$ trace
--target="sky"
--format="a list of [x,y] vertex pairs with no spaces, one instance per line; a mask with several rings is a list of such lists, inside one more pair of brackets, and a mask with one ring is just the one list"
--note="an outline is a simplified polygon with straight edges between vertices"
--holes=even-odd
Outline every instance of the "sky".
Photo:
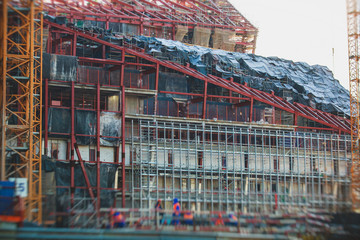
[[230,0],[231,3],[259,30],[255,54],[263,56],[275,56],[297,62],[305,62],[311,65],[316,64],[326,66],[333,71],[334,75],[346,89],[349,89],[348,70],[347,24],[346,9],[346,0]]

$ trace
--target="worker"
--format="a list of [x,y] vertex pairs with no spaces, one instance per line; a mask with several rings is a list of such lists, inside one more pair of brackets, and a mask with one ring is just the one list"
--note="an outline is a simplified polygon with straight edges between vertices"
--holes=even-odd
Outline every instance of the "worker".
[[155,210],[157,211],[162,210],[161,201],[161,199],[159,199],[155,205]]
[[121,228],[125,227],[125,219],[124,215],[120,212],[114,212],[112,216],[113,216],[113,228]]
[[184,214],[184,223],[187,225],[193,225],[193,216],[191,212],[192,211],[186,211]]
[[173,202],[173,224],[175,225],[179,225],[180,223],[180,214],[181,208],[177,198],[175,198]]
[[221,212],[220,214],[219,212],[218,217],[215,222],[216,227],[217,226],[224,225],[224,221],[223,220]]
[[238,221],[237,217],[233,214],[229,214],[229,222],[228,222],[230,226],[237,226],[238,222]]

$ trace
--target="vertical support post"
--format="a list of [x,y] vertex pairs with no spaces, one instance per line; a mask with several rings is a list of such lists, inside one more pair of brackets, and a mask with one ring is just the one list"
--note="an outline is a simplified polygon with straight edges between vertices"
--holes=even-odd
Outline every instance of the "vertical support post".
[[272,124],[276,124],[276,109],[274,106],[272,109]]
[[48,79],[45,79],[45,97],[44,112],[45,116],[44,121],[44,154],[47,155],[48,153],[48,106],[49,108],[48,99]]
[[122,123],[121,121],[122,126],[121,131],[122,129],[122,135],[121,133],[122,139],[122,157],[121,155],[122,161],[121,163],[122,167],[122,207],[125,208],[125,109],[125,88],[126,87],[122,86]]
[[[29,192],[28,201],[31,205],[32,201],[33,195],[36,190],[33,184],[33,174],[32,170],[33,160],[34,150],[35,152],[34,145],[34,114],[33,110],[34,106],[34,83],[35,79],[34,70],[34,43],[35,45],[34,39],[35,35],[34,28],[34,20],[35,16],[34,9],[34,3],[30,3],[30,12],[29,16],[30,22],[29,20],[30,29],[29,36],[30,38],[27,44],[30,49],[29,56],[29,78],[28,87],[29,85],[27,104],[30,104],[26,108],[29,115],[27,115],[29,122],[29,148],[26,154],[28,158],[30,168],[28,174],[27,172],[28,178],[28,190]],[[30,212],[25,215],[30,216],[28,220],[33,220]],[[27,209],[26,212],[31,211],[31,209]]]
[[55,40],[57,40],[54,42],[55,50],[55,54],[59,54],[59,43],[57,41],[59,39],[59,34],[57,31],[55,34]]
[[75,122],[74,121],[75,117],[74,102],[75,97],[74,82],[71,82],[71,131],[70,135],[71,149],[70,170],[70,175],[71,181],[70,185],[71,199],[71,205],[73,208],[74,202],[74,193],[75,189],[74,174],[74,168],[75,164],[74,155],[75,133],[75,125],[74,127]]
[[295,112],[294,114],[294,125],[297,126],[298,122],[298,116]]
[[[75,103],[74,105],[75,99],[75,93],[74,82],[71,82],[71,156],[70,163],[71,171],[70,175],[71,179],[71,204],[72,208],[74,205],[74,201],[75,183],[75,179],[74,181],[75,175],[74,169],[75,165],[74,153],[75,137]],[[73,37],[73,41],[72,56],[76,56],[77,35],[76,33],[75,33]]]
[[7,41],[7,0],[3,0],[2,3],[2,15],[1,19],[2,25],[1,27],[2,31],[0,34],[2,34],[2,49],[1,53],[2,67],[2,74],[1,78],[2,78],[1,92],[2,96],[0,101],[1,105],[1,112],[2,110],[1,117],[1,128],[1,154],[0,158],[1,162],[1,180],[4,181],[6,180],[6,173],[5,169],[6,165],[6,150],[5,152],[6,142],[5,129],[4,127],[6,123],[6,112],[5,108],[6,104],[6,83],[7,51],[6,52]]
[[100,218],[100,81],[98,77],[97,88],[97,92],[96,96],[97,98],[97,110],[96,108],[97,117],[96,121],[97,121],[96,133],[97,151],[97,157],[96,161],[97,167],[97,179],[96,183],[97,195],[96,208],[97,218],[97,222]]
[[2,3],[2,15],[1,19],[2,25],[1,27],[2,31],[0,34],[2,34],[2,54],[1,58],[2,62],[2,77],[1,75],[2,81],[1,92],[2,96],[1,103],[1,112],[2,110],[1,117],[2,115],[1,120],[2,121],[1,126],[1,154],[0,158],[1,162],[1,180],[4,181],[6,180],[6,173],[5,169],[6,165],[6,150],[5,152],[6,144],[5,132],[6,116],[6,94],[7,96],[6,87],[6,83],[7,55],[7,49],[6,51],[7,42],[7,0],[3,0]]
[[176,32],[175,28],[175,24],[173,24],[172,27],[172,40],[175,40]]
[[72,48],[73,51],[72,52],[73,56],[76,56],[76,52],[77,40],[77,35],[78,34],[74,33],[73,44],[73,50]]
[[120,149],[117,145],[115,148],[115,163],[119,163],[119,153]]
[[202,118],[205,119],[206,117],[206,111],[207,95],[207,87],[208,83],[206,80],[204,83],[204,90],[203,105],[203,109]]
[[[230,99],[229,100],[231,104],[233,101],[232,96],[233,96],[232,92],[233,93],[230,89],[229,91],[229,95]],[[230,82],[233,83],[233,77],[230,77]]]
[[48,26],[48,32],[47,47],[47,51],[48,53],[52,53],[52,35],[51,28],[52,27]]
[[249,122],[251,123],[253,120],[253,98],[251,98],[250,111]]
[[159,70],[160,66],[157,62],[156,66],[155,81],[155,87],[156,93],[154,103],[154,111],[153,115],[156,115],[157,114],[158,98],[158,92],[159,76]]
[[121,125],[122,123],[121,130],[121,135],[122,153],[121,157],[122,161],[121,163],[122,169],[122,190],[121,188],[122,194],[122,206],[124,209],[125,205],[125,109],[125,92],[124,79],[125,63],[124,65],[125,59],[125,51],[123,51],[122,54],[122,60],[123,64],[121,66],[121,73],[120,77],[121,89],[121,112],[122,120]]
[[109,18],[111,17],[107,16],[106,19],[105,27],[107,31],[108,29],[109,31]]

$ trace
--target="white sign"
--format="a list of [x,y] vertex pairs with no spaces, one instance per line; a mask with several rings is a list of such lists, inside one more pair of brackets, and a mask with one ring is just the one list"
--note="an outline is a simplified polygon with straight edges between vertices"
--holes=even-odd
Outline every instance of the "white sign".
[[28,195],[28,187],[27,178],[9,178],[9,181],[11,181],[15,182],[16,189],[15,194],[16,196],[23,197],[27,197]]

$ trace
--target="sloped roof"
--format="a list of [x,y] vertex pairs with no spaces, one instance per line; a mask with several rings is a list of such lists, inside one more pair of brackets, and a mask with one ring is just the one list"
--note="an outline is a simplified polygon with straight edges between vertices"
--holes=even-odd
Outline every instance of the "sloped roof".
[[125,51],[125,53],[133,55],[159,65],[182,73],[207,82],[243,95],[258,101],[297,115],[324,125],[339,131],[350,133],[350,121],[341,117],[294,102],[290,103],[284,99],[269,93],[252,88],[242,84],[211,75],[205,75],[187,66],[184,66],[174,62],[157,59],[152,56],[139,51],[122,46],[119,46],[115,44],[98,38],[89,34],[44,20],[45,24],[49,24],[53,27],[66,31],[73,34],[76,33],[78,37],[81,37],[116,49]]

